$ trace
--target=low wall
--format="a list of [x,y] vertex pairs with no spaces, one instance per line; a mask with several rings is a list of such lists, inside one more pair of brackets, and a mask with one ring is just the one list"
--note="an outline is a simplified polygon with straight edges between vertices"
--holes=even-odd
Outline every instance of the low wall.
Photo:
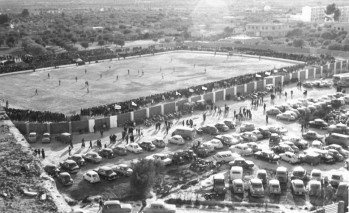
[[164,104],[164,114],[168,114],[173,113],[176,111],[176,103],[174,102],[170,103],[168,103]]
[[218,101],[224,100],[225,96],[224,98],[224,91],[216,91],[215,94],[215,99],[216,103]]
[[206,101],[210,100],[214,102],[213,97],[213,93],[208,93],[203,95],[203,99]]
[[142,120],[146,118],[146,111],[148,110],[144,109],[142,109],[140,110],[134,111],[134,120],[137,121]]
[[156,106],[149,108],[149,116],[151,117],[157,115],[161,115],[161,106],[159,105],[160,106]]
[[75,132],[81,132],[79,131],[85,132],[89,132],[89,125],[88,120],[85,120],[81,121],[77,121],[71,122],[72,126],[72,131]]
[[[66,132],[69,132],[69,123],[67,122],[62,122],[60,123],[50,123],[50,133],[53,134],[58,134]],[[40,125],[44,125],[46,124],[42,124]]]

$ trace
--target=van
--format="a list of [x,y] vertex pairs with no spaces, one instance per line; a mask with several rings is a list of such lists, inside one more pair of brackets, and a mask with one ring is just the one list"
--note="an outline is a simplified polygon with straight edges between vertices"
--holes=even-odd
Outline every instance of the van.
[[230,177],[231,181],[232,181],[236,179],[242,179],[243,175],[243,168],[239,166],[233,166],[230,171]]
[[235,158],[232,153],[231,151],[224,151],[216,153],[213,157],[215,161],[216,159],[217,164],[219,161],[219,163],[223,163],[233,161]]
[[183,136],[181,137],[185,139],[192,140],[194,137],[195,139],[196,134],[196,130],[194,128],[184,127],[180,127],[173,131],[172,136],[177,135]]
[[30,134],[29,132],[28,141],[30,143],[35,143],[37,140],[37,133],[35,132],[31,132]]
[[327,145],[333,144],[337,144],[342,146],[344,147],[348,147],[349,145],[349,135],[346,135],[338,133],[334,133],[330,134],[330,135],[326,137],[325,141]]

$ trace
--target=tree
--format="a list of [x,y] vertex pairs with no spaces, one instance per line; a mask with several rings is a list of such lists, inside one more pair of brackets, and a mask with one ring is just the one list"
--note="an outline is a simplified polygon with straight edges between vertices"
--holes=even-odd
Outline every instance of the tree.
[[303,30],[299,28],[295,28],[297,29],[294,29],[288,32],[286,36],[289,37],[297,37],[302,36],[303,32]]
[[98,45],[103,46],[105,44],[104,40],[99,40],[98,43]]
[[136,195],[140,196],[142,198],[146,198],[146,197],[152,188],[155,182],[155,180],[158,176],[160,172],[163,168],[163,165],[161,161],[156,161],[144,159],[142,159],[138,161],[138,162],[131,165],[133,170],[130,180],[131,191]]
[[29,16],[29,12],[28,9],[23,9],[21,14],[22,14],[23,17],[28,17]]
[[10,20],[7,14],[0,14],[0,24],[2,24],[6,23]]
[[89,47],[89,43],[87,42],[82,42],[80,43],[83,48],[85,48],[85,50]]
[[333,19],[335,20],[333,21],[339,21],[339,18],[341,14],[341,11],[337,7],[335,3],[334,3],[332,4],[331,4],[326,7],[325,14],[330,15],[334,15]]
[[328,46],[328,49],[331,50],[342,50],[343,47],[341,47],[343,46],[337,43],[334,44],[332,44]]
[[304,48],[302,47],[306,44],[305,43],[303,39],[295,39],[293,42],[293,46],[296,47],[297,47]]
[[16,41],[14,37],[10,36],[11,37],[7,38],[6,42],[7,46],[11,47],[9,48],[14,47],[15,43],[15,41]]
[[72,36],[71,40],[74,45],[75,45],[76,41],[77,43],[77,38],[73,37]]
[[121,39],[116,39],[115,41],[115,45],[116,44],[122,47],[125,45],[125,41]]

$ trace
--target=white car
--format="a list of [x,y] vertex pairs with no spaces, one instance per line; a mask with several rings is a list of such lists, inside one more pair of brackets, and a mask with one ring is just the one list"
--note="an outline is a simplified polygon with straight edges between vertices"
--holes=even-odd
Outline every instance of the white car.
[[239,133],[234,133],[230,135],[238,141],[238,143],[240,143],[244,140],[243,139]]
[[127,150],[133,153],[142,153],[143,151],[143,149],[136,143],[130,143],[125,146]]
[[169,143],[180,145],[183,145],[185,142],[182,136],[178,135],[175,135],[170,138],[168,140]]
[[240,127],[240,132],[252,131],[255,130],[255,125],[252,123],[243,123]]
[[300,162],[300,158],[298,156],[291,152],[287,152],[279,154],[281,160],[285,161],[291,164],[295,164]]
[[168,154],[158,153],[156,154],[154,154],[146,157],[146,159],[153,160],[158,160],[162,162],[163,162],[163,163],[165,166],[170,165],[172,164],[172,160],[169,156]]
[[249,156],[253,155],[253,152],[251,148],[250,148],[245,144],[240,144],[232,146],[229,149],[231,152],[240,154],[242,156]]
[[258,139],[256,135],[254,133],[250,132],[244,132],[239,135],[243,138],[244,141],[249,142],[256,142]]
[[224,146],[222,142],[218,139],[213,139],[207,142],[204,143],[211,144],[212,144],[212,146],[216,149],[220,149],[224,148]]
[[83,179],[91,183],[95,183],[100,182],[100,178],[97,172],[90,170],[92,171],[88,171],[83,175]]
[[51,138],[50,133],[44,133],[41,140],[43,144],[44,143],[50,143],[51,142]]
[[285,112],[286,113],[279,114],[275,117],[280,120],[295,121],[296,119],[296,118],[293,114]]
[[171,204],[167,204],[161,201],[153,201],[145,207],[142,212],[145,213],[175,213],[177,209],[176,210],[176,205]]
[[274,107],[269,109],[266,111],[267,116],[268,115],[277,115],[281,113],[281,112],[278,108]]

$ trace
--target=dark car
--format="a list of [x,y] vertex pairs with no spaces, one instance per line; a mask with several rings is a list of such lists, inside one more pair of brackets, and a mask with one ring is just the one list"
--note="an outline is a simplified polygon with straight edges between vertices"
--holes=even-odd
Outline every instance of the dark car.
[[76,162],[73,160],[68,159],[68,160],[65,161],[60,163],[60,169],[61,171],[65,171],[73,174],[78,173],[79,169],[80,169]]
[[230,128],[231,129],[235,129],[236,125],[236,123],[234,121],[226,120],[225,119],[224,124]]
[[262,134],[264,139],[269,138],[270,138],[271,134],[271,132],[270,132],[268,127],[259,127],[258,129],[261,133]]
[[294,151],[289,145],[285,144],[282,144],[275,146],[270,149],[275,152],[277,154],[285,153],[286,152],[290,152],[294,153]]
[[44,166],[44,171],[49,175],[53,177],[56,177],[60,172],[60,171],[57,167],[57,166],[53,164],[49,164]]
[[277,163],[279,161],[280,157],[274,153],[275,152],[268,150],[264,150],[266,151],[259,151],[255,153],[254,154],[254,158],[259,159],[270,162],[271,163]]
[[59,174],[58,177],[58,178],[64,186],[68,186],[73,184],[73,180],[68,172],[63,172]]
[[312,121],[311,121],[308,123],[309,127],[313,128],[324,129],[328,127],[328,123],[321,119],[316,119]]
[[139,142],[139,146],[144,150],[149,151],[154,151],[156,148],[154,144],[152,142],[148,141],[144,141],[140,143]]
[[73,155],[68,157],[68,159],[74,160],[80,167],[86,165],[86,163],[84,159],[81,154],[75,154]]
[[254,163],[252,161],[244,159],[245,158],[237,158],[233,161],[229,162],[229,166],[239,166],[245,169],[252,169],[254,167]]
[[107,158],[109,159],[114,157],[114,151],[110,148],[105,148],[101,149],[98,153],[101,157]]
[[127,155],[127,149],[123,146],[117,146],[113,148],[113,150],[114,154],[119,156],[123,156]]
[[218,135],[219,133],[218,129],[214,126],[212,125],[209,125],[202,127],[198,130],[201,131],[206,134],[214,135]]
[[97,172],[100,177],[105,179],[108,180],[114,180],[118,178],[118,176],[113,170],[113,169],[107,166],[103,166],[99,168],[94,170],[93,171]]

